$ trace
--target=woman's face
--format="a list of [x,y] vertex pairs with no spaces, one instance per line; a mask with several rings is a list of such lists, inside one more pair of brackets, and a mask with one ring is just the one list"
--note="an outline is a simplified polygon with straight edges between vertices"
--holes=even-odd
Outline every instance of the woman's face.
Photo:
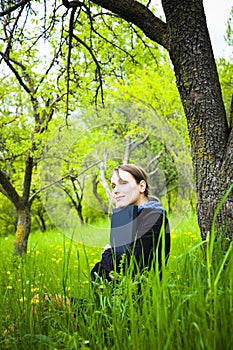
[[144,194],[146,186],[146,182],[143,180],[138,184],[133,176],[129,172],[119,169],[119,172],[114,171],[111,180],[111,184],[112,188],[113,196],[116,202],[116,207],[119,208],[124,207],[130,205],[135,205],[139,206],[148,200],[147,199]]

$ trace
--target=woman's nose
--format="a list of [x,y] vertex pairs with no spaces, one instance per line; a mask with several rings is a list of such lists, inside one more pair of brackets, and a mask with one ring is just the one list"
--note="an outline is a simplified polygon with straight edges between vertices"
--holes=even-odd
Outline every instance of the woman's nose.
[[114,190],[113,188],[113,192],[114,194],[119,192],[119,188],[118,185],[115,185]]

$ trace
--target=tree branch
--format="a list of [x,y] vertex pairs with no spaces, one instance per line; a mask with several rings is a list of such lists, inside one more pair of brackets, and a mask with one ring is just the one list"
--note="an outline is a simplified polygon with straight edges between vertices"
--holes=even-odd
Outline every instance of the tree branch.
[[[134,61],[135,61],[135,57],[131,53],[124,49],[124,47],[121,47],[112,41],[103,36],[103,35],[96,30],[90,16],[90,20],[91,30],[102,39],[106,42],[113,46],[114,47],[118,50],[122,51],[123,52],[127,55]],[[104,16],[110,15],[115,17],[116,16],[109,13],[101,13],[99,14],[95,14],[93,17],[101,16],[101,20],[109,30],[111,30],[113,34],[116,38],[115,32],[114,34],[114,29],[109,26],[105,21]]]
[[26,204],[28,201],[30,192],[31,182],[32,175],[33,163],[33,159],[29,154],[26,160],[26,165],[24,177],[23,191],[23,195],[22,198],[24,203]]
[[5,195],[6,195],[9,200],[13,203],[16,208],[18,208],[19,207],[21,203],[21,199],[19,195],[11,183],[6,173],[0,170],[0,183],[2,186],[1,192]]
[[23,6],[27,4],[28,3],[30,3],[30,0],[24,0],[15,5],[9,8],[8,9],[1,12],[0,13],[0,17],[7,15],[13,12],[18,9],[18,8]]
[[66,119],[68,119],[69,109],[69,101],[70,83],[70,71],[71,59],[72,43],[74,24],[74,18],[76,10],[76,7],[73,7],[70,15],[69,28],[69,38],[68,47],[67,66],[67,86],[66,105]]
[[4,122],[0,124],[0,129],[7,125],[8,125],[12,123],[18,119],[18,117],[14,117],[13,119],[7,122]]
[[20,75],[16,69],[14,67],[5,56],[1,51],[0,54],[3,58],[5,62],[10,69],[13,73],[17,79],[19,83],[28,94],[30,95],[32,92],[28,86],[24,83]]
[[101,97],[102,103],[104,103],[103,90],[103,85],[102,78],[101,69],[100,65],[91,48],[82,40],[77,36],[74,34],[73,33],[73,37],[82,45],[88,50],[91,55],[93,60],[95,63],[98,74],[99,83],[99,87],[101,90]]
[[162,153],[162,151],[160,151],[157,155],[150,160],[146,168],[148,169],[153,162],[159,159]]
[[92,178],[92,185],[93,193],[98,201],[101,205],[103,204],[103,200],[98,193],[97,187],[98,185],[97,176],[95,173]]
[[3,187],[0,186],[0,193],[1,193],[5,196],[10,200],[10,198],[9,198],[7,193],[6,192]]
[[69,190],[65,187],[62,187],[63,190],[67,195],[71,201],[77,211],[78,206],[76,201],[74,199],[72,195]]
[[[71,174],[70,173],[63,176],[62,178],[42,187],[38,190],[33,193],[29,200],[30,205],[37,196],[38,198],[38,194],[43,191],[55,185],[59,184],[65,179],[69,178],[74,178],[74,179],[80,176],[90,169],[91,168],[97,165],[102,162],[102,160],[98,160],[100,161],[97,161],[93,164],[92,164],[79,173],[75,175]],[[1,184],[1,180],[0,182]]]
[[169,34],[166,23],[161,20],[152,13],[147,7],[140,3],[134,0],[92,0],[92,2],[118,15],[125,20],[134,24],[138,27],[144,32],[147,37],[161,45],[165,48],[169,50]]
[[85,5],[81,2],[76,0],[77,1],[74,1],[62,0],[62,4],[68,9],[71,8],[75,9],[74,8],[80,7]]
[[[5,51],[4,56],[9,58],[10,52],[12,48],[12,43],[14,35],[15,30],[17,29],[17,25],[21,17],[22,13],[24,9],[24,6],[22,6],[22,7],[18,13],[18,14],[13,24],[13,26],[11,30],[9,31],[10,35],[8,35],[7,27],[9,23],[6,21],[3,22],[3,26],[5,35],[5,37],[7,44]],[[0,62],[1,64],[1,59]]]
[[145,143],[148,139],[151,133],[154,129],[154,127],[155,126],[151,125],[151,128],[148,134],[146,135],[140,140],[132,143],[131,150],[132,151],[139,146]]

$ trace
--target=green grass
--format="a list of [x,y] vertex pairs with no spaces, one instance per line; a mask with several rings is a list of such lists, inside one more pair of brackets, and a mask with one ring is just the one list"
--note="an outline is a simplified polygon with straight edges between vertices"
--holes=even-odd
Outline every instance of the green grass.
[[[131,281],[130,276],[121,277],[117,285],[100,282],[92,287],[89,280],[90,269],[101,257],[102,248],[89,245],[85,246],[71,240],[55,230],[43,234],[38,232],[30,235],[28,254],[22,258],[16,258],[13,254],[13,237],[0,238],[1,259],[0,263],[1,273],[0,287],[1,299],[1,328],[0,349],[133,349],[211,349],[233,349],[232,331],[233,327],[233,260],[230,253],[218,254],[218,261],[211,261],[205,258],[195,217],[188,215],[180,217],[170,217],[172,243],[171,256],[161,282],[157,271],[152,271]],[[85,300],[85,310],[79,307],[75,318],[66,302],[42,301],[45,293],[52,295],[71,296]],[[41,295],[41,302],[32,298],[37,294]],[[89,228],[84,229],[85,234]]]

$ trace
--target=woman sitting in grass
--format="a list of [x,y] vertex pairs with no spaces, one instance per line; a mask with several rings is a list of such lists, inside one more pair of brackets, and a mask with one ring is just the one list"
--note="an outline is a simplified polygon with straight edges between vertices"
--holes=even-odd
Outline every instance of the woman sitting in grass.
[[[114,171],[111,180],[111,184],[114,198],[116,202],[116,208],[123,209],[132,206],[136,213],[135,217],[136,225],[129,225],[129,227],[135,227],[135,236],[133,240],[127,242],[123,245],[110,246],[106,246],[102,255],[101,261],[96,264],[91,272],[91,278],[96,281],[100,277],[110,281],[114,279],[112,272],[119,273],[121,268],[125,271],[129,267],[131,262],[133,262],[133,273],[140,272],[145,269],[150,269],[154,264],[158,264],[161,277],[162,259],[166,263],[170,250],[170,232],[166,212],[159,201],[149,197],[149,190],[146,172],[141,168],[132,164],[118,166]],[[76,298],[65,298],[59,295],[49,295],[45,294],[43,299],[45,303],[45,309],[51,304],[59,309],[63,302],[67,305],[68,310],[72,312],[72,305],[77,303]],[[35,295],[32,301],[33,305],[40,301],[40,295]],[[78,307],[80,307],[80,300],[78,300]],[[125,230],[124,226],[121,230]]]
[[101,261],[95,265],[91,272],[92,279],[95,280],[100,277],[110,281],[114,278],[112,272],[119,273],[122,268],[124,273],[132,261],[133,265],[133,274],[146,268],[149,269],[153,266],[153,263],[158,263],[159,272],[161,270],[163,257],[166,264],[170,250],[170,234],[169,225],[166,212],[162,207],[161,203],[157,200],[149,197],[149,189],[147,175],[143,169],[133,164],[124,164],[114,169],[111,180],[113,196],[116,203],[116,208],[125,208],[129,206],[136,206],[137,213],[136,218],[136,230],[134,239],[121,246],[112,246],[107,245],[104,250]]

